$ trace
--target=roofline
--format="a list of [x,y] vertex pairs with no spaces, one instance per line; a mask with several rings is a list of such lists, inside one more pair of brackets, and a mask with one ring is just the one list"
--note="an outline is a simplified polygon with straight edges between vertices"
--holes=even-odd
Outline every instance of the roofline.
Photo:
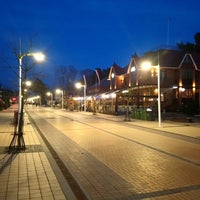
[[179,66],[177,67],[180,68],[181,68],[182,65],[187,55],[188,56],[191,58],[192,62],[192,63],[197,71],[200,71],[200,68],[199,70],[195,62],[191,53],[186,53],[183,58]]

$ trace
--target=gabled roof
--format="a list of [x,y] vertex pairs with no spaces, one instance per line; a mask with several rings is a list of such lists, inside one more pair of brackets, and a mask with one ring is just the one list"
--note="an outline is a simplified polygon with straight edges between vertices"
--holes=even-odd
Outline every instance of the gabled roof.
[[125,70],[126,70],[126,73],[130,73],[131,72],[131,68],[134,67],[135,67],[136,69],[139,58],[136,54],[134,54],[131,59],[130,63],[129,64]]
[[124,73],[124,69],[116,64],[114,63],[111,68],[111,71],[112,69],[115,74],[116,75],[120,75]]
[[181,64],[180,62],[179,68],[181,68],[185,62],[186,63],[188,64],[189,63],[194,66],[195,69],[198,70],[199,70],[199,63],[200,55],[197,55],[195,56],[190,53],[186,53],[183,58]]
[[[110,68],[110,70],[108,79],[101,80],[100,85],[100,86],[104,91],[109,90],[109,87],[112,74],[113,72],[116,76],[125,75],[131,72],[131,67],[141,67],[142,63],[146,61],[147,61],[151,62],[152,66],[157,66],[159,62],[159,64],[161,68],[169,68],[176,69],[181,67],[183,63],[187,63],[188,62],[188,58],[190,59],[189,61],[195,68],[195,69],[200,71],[200,53],[186,53],[182,51],[178,50],[177,50],[161,49],[163,50],[155,51],[151,51],[144,54],[143,56],[139,57],[135,54],[134,57],[133,55],[129,64],[123,68],[118,65],[115,62]],[[97,84],[92,86],[89,88],[92,89],[98,86]]]
[[177,50],[170,50],[167,49],[163,50],[156,51],[150,52],[148,52],[142,56],[140,60],[139,59],[140,64],[145,61],[147,61],[151,62],[152,65],[155,66],[159,64],[162,67],[170,67],[175,68],[179,66],[185,54],[184,52]]
[[200,53],[191,53],[192,58],[195,64],[197,70],[200,70]]
[[119,66],[115,63],[111,66],[109,74],[109,77],[107,78],[111,79],[111,76],[113,72],[116,76],[121,75],[125,73],[126,73],[124,69],[125,68],[123,68]]

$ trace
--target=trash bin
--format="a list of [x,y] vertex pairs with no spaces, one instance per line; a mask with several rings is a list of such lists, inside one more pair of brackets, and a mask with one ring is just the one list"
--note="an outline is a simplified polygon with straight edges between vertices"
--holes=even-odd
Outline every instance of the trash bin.
[[146,109],[147,117],[148,122],[149,121],[153,121],[154,120],[153,113],[152,109],[148,108]]
[[140,119],[140,112],[137,108],[137,110],[135,110],[135,117],[136,119]]
[[143,110],[143,120],[148,120],[148,114],[146,110]]

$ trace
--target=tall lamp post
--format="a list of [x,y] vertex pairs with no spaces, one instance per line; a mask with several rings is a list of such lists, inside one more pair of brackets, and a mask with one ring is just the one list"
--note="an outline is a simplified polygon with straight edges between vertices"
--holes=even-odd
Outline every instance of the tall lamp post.
[[64,105],[63,104],[63,90],[59,89],[56,89],[56,93],[59,94],[61,93],[61,107],[63,110]]
[[53,100],[53,94],[51,92],[47,92],[47,96],[50,96],[50,102],[52,108]]
[[23,115],[24,101],[22,93],[22,61],[24,57],[33,56],[35,60],[39,61],[39,62],[44,60],[45,57],[43,53],[39,52],[37,53],[28,53],[22,54],[21,52],[18,56],[19,68],[19,88],[18,105],[18,116],[17,125],[16,123],[17,128],[15,132],[12,140],[10,144],[9,149],[15,147],[16,139],[17,141],[17,146],[16,146],[19,150],[22,149],[24,150],[25,148],[25,144],[23,136]]
[[160,65],[159,56],[159,52],[158,55],[158,65],[156,66],[152,66],[150,62],[145,62],[142,64],[142,68],[146,70],[147,70],[152,67],[156,67],[157,69],[157,86],[158,90],[157,88],[158,94],[158,104],[157,102],[158,108],[158,127],[161,127],[161,91],[160,86],[161,88],[160,83]]
[[157,126],[161,127],[161,99],[160,84],[160,68],[159,59],[158,62],[158,70],[157,68],[158,72],[158,81],[157,79],[158,85],[158,121],[159,125]]
[[76,88],[80,89],[82,86],[84,89],[84,110],[86,113],[86,85],[84,85],[79,82],[77,84],[76,82],[76,86],[75,84]]

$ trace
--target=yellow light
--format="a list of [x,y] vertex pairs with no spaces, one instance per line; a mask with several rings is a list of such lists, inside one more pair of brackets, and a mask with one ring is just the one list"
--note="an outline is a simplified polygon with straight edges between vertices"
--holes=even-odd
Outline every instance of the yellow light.
[[123,90],[122,93],[128,93],[130,91],[128,90]]
[[152,67],[151,63],[147,61],[145,62],[143,62],[141,66],[142,66],[142,69],[147,71],[148,70]]
[[29,87],[29,85],[30,87],[32,83],[31,82],[31,81],[27,81],[26,80],[25,85]]
[[116,97],[116,94],[115,93],[111,93],[111,97],[114,98]]
[[103,94],[100,96],[104,99],[110,98],[109,97],[109,95],[105,94]]
[[135,72],[136,71],[136,67],[134,66],[132,67],[131,68],[131,72]]
[[75,84],[76,88],[80,89],[80,88],[84,86],[79,82],[77,84],[76,82],[76,86]]
[[53,94],[51,92],[47,92],[47,96],[51,96]]
[[39,52],[38,53],[34,53],[32,54],[35,59],[36,60],[40,62],[45,60],[45,55],[43,53]]
[[59,89],[56,89],[56,93],[59,94],[63,92]]

